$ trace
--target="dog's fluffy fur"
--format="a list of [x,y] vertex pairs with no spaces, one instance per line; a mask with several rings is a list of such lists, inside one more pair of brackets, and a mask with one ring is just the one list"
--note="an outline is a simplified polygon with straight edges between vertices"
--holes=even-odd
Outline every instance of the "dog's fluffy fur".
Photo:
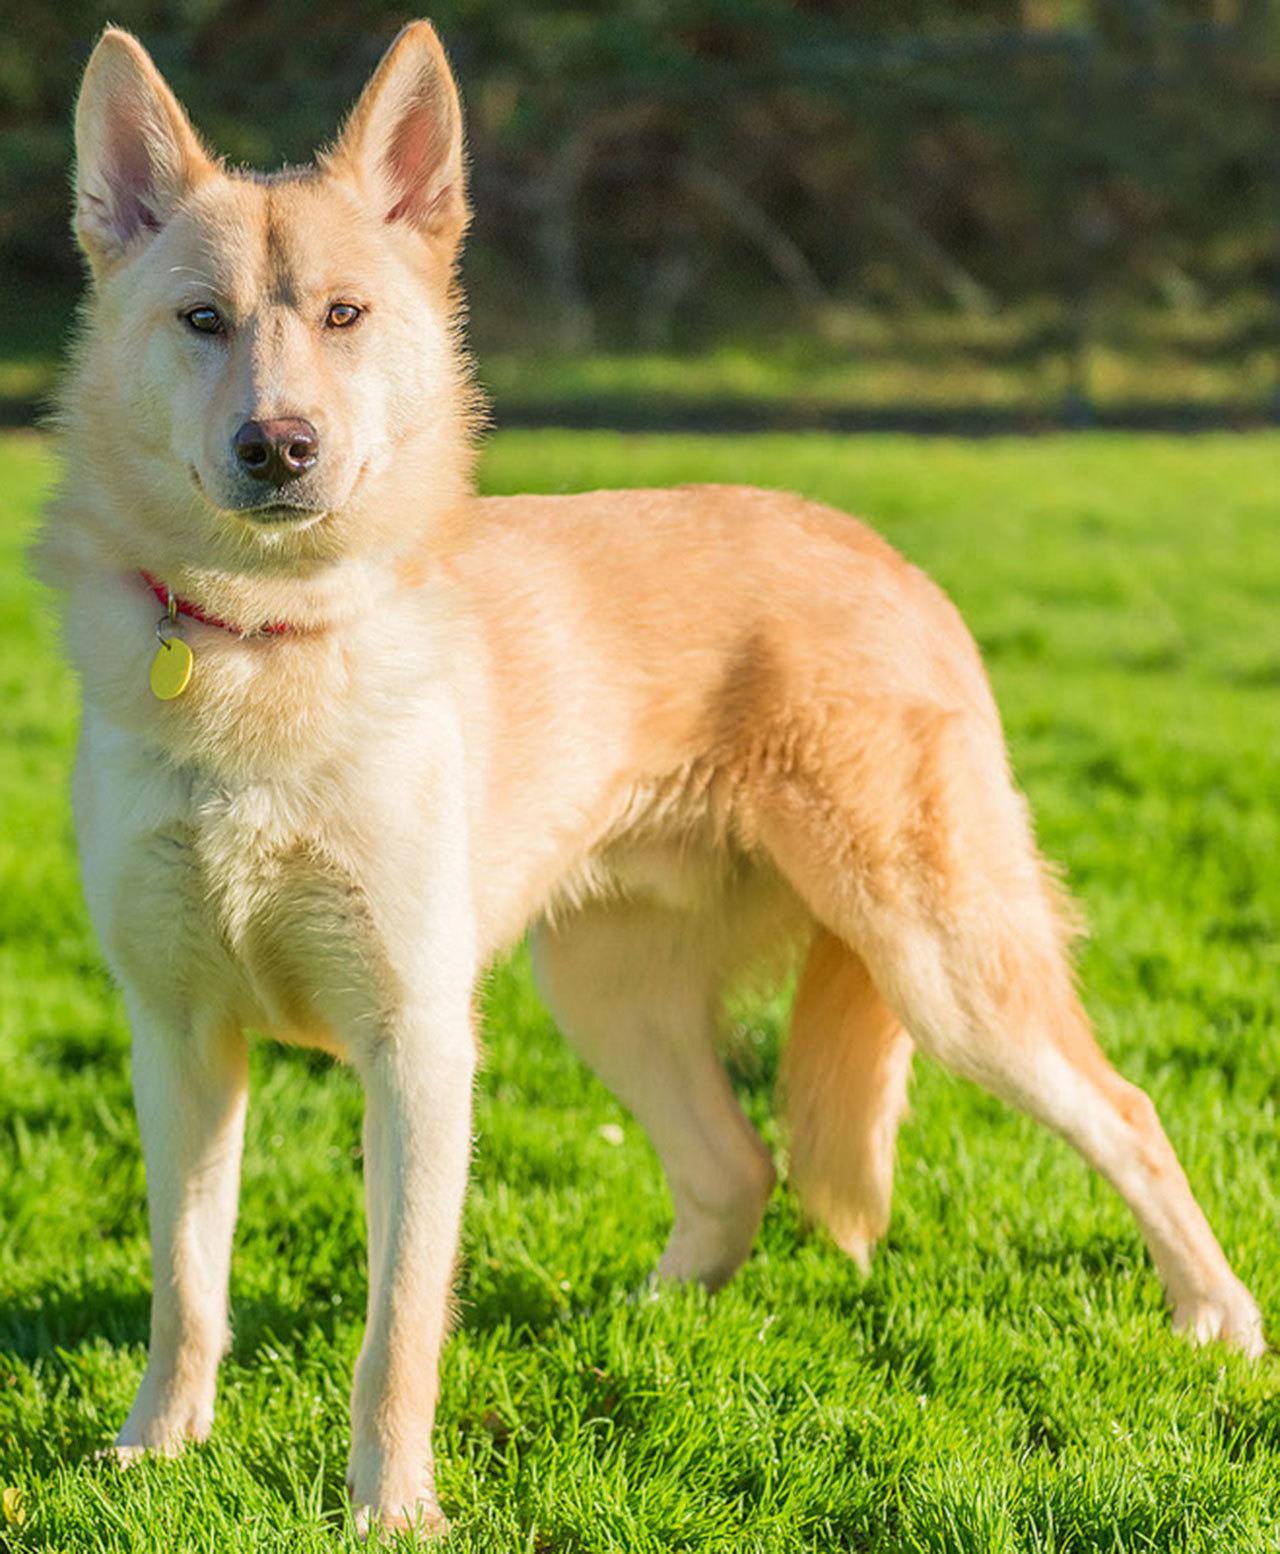
[[[439,1525],[429,1437],[469,1148],[473,991],[483,966],[532,923],[538,980],[565,1033],[648,1130],[669,1177],[675,1221],[659,1272],[718,1286],[746,1257],[775,1177],[771,1158],[741,1113],[713,1047],[718,1000],[734,976],[785,943],[804,954],[784,1072],[792,1185],[862,1265],[888,1220],[895,1138],[915,1045],[1060,1131],[1117,1187],[1139,1219],[1181,1329],[1259,1351],[1259,1312],[1225,1261],[1146,1096],[1116,1075],[1094,1044],[1064,953],[1067,915],[1035,848],[978,653],[953,607],[923,575],[853,519],[785,494],[714,487],[481,500],[471,492],[472,391],[455,332],[454,263],[466,220],[459,101],[436,34],[416,23],[390,49],[338,143],[312,169],[268,178],[228,171],[209,157],[139,43],[109,30],[89,63],[78,107],[77,227],[94,279],[61,416],[62,483],[44,526],[39,567],[55,590],[86,703],[74,798],[88,903],[133,1021],[135,1087],[148,1176],[155,1272],[150,1362],[117,1450],[170,1449],[208,1432],[227,1327],[226,1292],[245,1098],[245,1028],[327,1048],[354,1064],[366,1088],[370,1314],[352,1399],[351,1494],[361,1516]],[[244,419],[307,416],[321,440],[294,519],[260,511],[230,441]],[[188,693],[162,704],[147,689],[158,609],[142,569],[238,630],[184,621],[197,664]],[[223,332],[198,335],[184,315],[216,307]],[[365,310],[351,328],[328,327],[335,300]]]

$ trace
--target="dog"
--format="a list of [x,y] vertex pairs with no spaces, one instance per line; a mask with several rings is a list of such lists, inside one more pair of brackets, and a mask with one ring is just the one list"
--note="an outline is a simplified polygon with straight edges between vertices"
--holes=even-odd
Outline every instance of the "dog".
[[648,1131],[669,1180],[675,1218],[658,1274],[717,1287],[744,1261],[775,1183],[774,1162],[738,1106],[714,1046],[718,1002],[736,978],[790,946],[802,958],[782,1075],[791,1187],[854,1262],[864,1266],[888,1221],[895,1143],[915,1047],[1054,1128],[1115,1186],[1137,1216],[1180,1330],[1257,1354],[1264,1348],[1259,1308],[1226,1262],[1146,1095],[1119,1077],[1095,1044],[1070,971],[1071,910],[1036,848],[979,655],[955,608],[924,575],[855,519],[784,493],[714,486],[482,500],[471,484],[478,407],[460,337],[456,263],[468,216],[459,94],[435,32],[417,21],[391,45],[335,144],[308,167],[268,175],[228,170],[209,154],[140,43],[112,28],[96,44],[77,102],[76,224],[92,282],[56,425],[62,472],[36,550],[85,699],[73,797],[87,906],[128,1008],[154,1267],[149,1361],[115,1453],[170,1452],[211,1429],[217,1367],[228,1340],[227,1288],[246,1096],[246,1027],[328,1050],[354,1066],[364,1086],[369,1288],[367,1329],[353,1380],[348,1487],[359,1524],[441,1529],[430,1436],[471,1139],[475,988],[485,966],[531,926],[536,978],[563,1032]]

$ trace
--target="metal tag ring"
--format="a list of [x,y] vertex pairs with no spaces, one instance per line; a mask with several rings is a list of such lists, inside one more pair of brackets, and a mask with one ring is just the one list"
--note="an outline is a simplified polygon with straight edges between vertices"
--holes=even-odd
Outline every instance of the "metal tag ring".
[[176,617],[176,611],[172,606],[169,613],[159,619],[155,628],[156,637],[162,646],[167,646],[170,639],[181,635],[181,627]]

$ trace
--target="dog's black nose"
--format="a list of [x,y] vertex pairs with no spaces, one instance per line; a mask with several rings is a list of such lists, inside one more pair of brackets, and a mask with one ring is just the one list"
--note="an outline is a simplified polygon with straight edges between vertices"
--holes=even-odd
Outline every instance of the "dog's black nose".
[[261,420],[250,420],[241,425],[232,440],[236,457],[246,472],[255,479],[280,486],[302,475],[316,464],[319,454],[319,440],[315,427],[307,420],[295,417]]

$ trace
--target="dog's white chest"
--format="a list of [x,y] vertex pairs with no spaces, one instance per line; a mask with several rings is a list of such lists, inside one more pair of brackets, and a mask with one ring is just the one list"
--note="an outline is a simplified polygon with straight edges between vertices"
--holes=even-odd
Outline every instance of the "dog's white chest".
[[342,1045],[333,1032],[371,1004],[369,976],[383,958],[360,882],[334,842],[338,826],[305,784],[253,783],[233,789],[189,771],[166,768],[106,730],[88,728],[75,791],[88,905],[115,971],[126,983],[143,984],[176,1018],[224,1019],[265,1029],[280,1037],[337,1049]]

